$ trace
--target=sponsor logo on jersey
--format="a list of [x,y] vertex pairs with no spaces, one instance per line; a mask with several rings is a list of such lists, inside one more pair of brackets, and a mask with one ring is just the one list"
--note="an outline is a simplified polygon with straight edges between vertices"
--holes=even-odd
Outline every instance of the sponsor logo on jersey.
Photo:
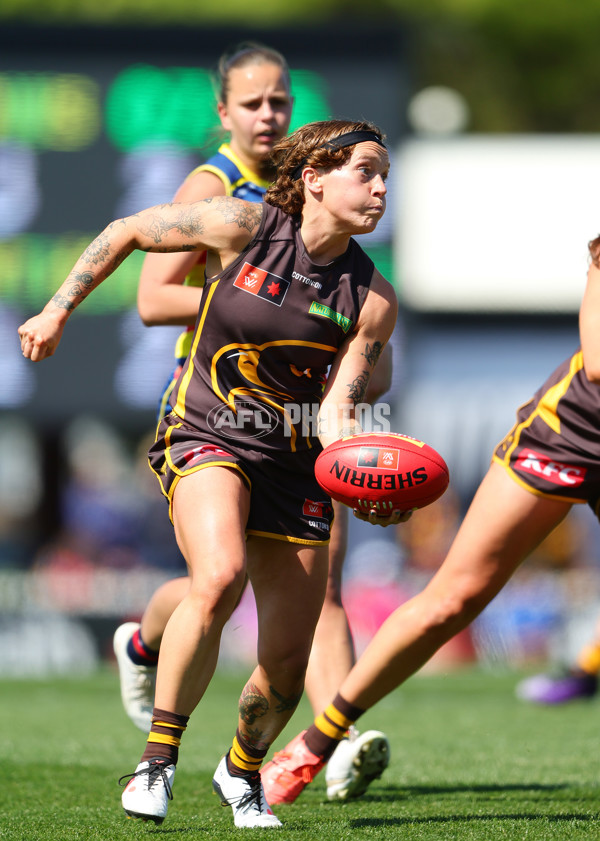
[[534,451],[528,448],[522,448],[515,463],[515,469],[541,478],[556,486],[571,487],[576,487],[582,484],[585,479],[587,468],[556,461],[543,454]]
[[325,305],[315,301],[310,304],[309,313],[321,316],[330,319],[340,326],[342,330],[346,333],[350,330],[352,323],[351,319],[337,312]]
[[292,276],[294,279],[299,280],[303,283],[311,286],[317,289],[322,289],[322,283],[316,280],[311,279],[307,277],[296,271],[292,271]]
[[231,454],[214,445],[202,445],[184,453],[183,457],[188,467],[192,467],[199,463],[208,455],[220,457],[231,457]]
[[321,519],[328,520],[331,510],[330,504],[325,502],[319,502],[307,499],[305,499],[303,506],[303,515],[306,516]]
[[329,525],[326,521],[314,520],[308,520],[308,524],[311,528],[315,528],[324,531],[329,532]]
[[350,467],[336,459],[329,471],[333,475],[340,481],[353,487],[380,490],[396,490],[419,485],[428,480],[427,470],[425,466],[403,473],[380,473],[376,474]]
[[360,447],[357,463],[357,467],[373,467],[397,470],[399,465],[399,451],[394,449],[374,447]]
[[274,274],[245,262],[234,282],[234,286],[278,306],[282,304],[291,282]]

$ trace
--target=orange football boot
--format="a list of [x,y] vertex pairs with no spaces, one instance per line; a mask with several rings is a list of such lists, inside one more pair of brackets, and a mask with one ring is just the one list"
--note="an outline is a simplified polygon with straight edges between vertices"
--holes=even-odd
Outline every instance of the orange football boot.
[[266,799],[270,805],[285,803],[289,804],[294,802],[301,793],[307,784],[311,782],[325,765],[325,761],[310,751],[304,740],[305,731],[296,736],[284,749],[275,753],[274,758],[261,769],[261,776]]

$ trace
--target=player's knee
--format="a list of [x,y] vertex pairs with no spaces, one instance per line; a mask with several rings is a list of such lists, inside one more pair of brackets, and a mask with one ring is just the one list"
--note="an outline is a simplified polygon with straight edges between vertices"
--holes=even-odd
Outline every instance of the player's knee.
[[216,615],[220,613],[230,614],[238,603],[244,588],[246,579],[245,571],[234,567],[223,567],[212,570],[209,575],[193,576],[187,597],[197,602],[202,612]]
[[[298,645],[283,646],[279,645],[275,646],[267,644],[259,647],[259,666],[270,679],[283,680],[291,686],[303,685],[310,653],[310,648]],[[280,677],[275,678],[276,674]]]

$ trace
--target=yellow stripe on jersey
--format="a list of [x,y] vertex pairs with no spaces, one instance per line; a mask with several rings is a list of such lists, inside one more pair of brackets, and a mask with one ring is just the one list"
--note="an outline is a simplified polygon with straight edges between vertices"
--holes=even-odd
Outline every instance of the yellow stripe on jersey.
[[539,402],[537,409],[537,413],[541,418],[556,434],[560,434],[560,420],[557,413],[557,408],[560,401],[566,393],[574,376],[583,368],[583,359],[582,352],[580,351],[573,356],[571,360],[569,373],[560,381],[547,391]]
[[569,373],[561,380],[549,389],[541,398],[526,420],[516,424],[504,440],[512,442],[506,449],[501,460],[495,455],[494,460],[498,461],[506,466],[510,465],[510,461],[512,454],[519,444],[522,431],[530,426],[534,421],[538,417],[556,433],[560,435],[560,420],[558,416],[558,405],[568,390],[574,377],[583,367],[583,357],[580,351],[571,358]]
[[[316,348],[337,353],[337,348],[329,345],[298,340],[285,339],[269,342],[259,345],[252,343],[232,343],[224,346],[213,356],[211,364],[211,381],[214,393],[235,413],[235,397],[241,395],[248,395],[259,397],[261,401],[279,411],[286,422],[290,431],[290,451],[295,453],[297,433],[288,413],[285,409],[285,402],[291,401],[291,396],[283,391],[276,390],[263,383],[258,374],[261,353],[271,347],[285,347],[296,346]],[[218,364],[222,356],[232,351],[237,352],[238,360],[238,367],[242,380],[258,386],[253,389],[243,385],[230,390],[226,395],[221,389],[218,380]]]
[[185,417],[185,398],[187,390],[192,377],[194,368],[193,361],[206,319],[212,298],[220,281],[218,280],[210,285],[203,312],[198,325],[190,353],[191,358],[186,371],[182,376],[180,386],[178,390],[176,406],[174,408],[175,413],[183,420]]
[[271,182],[260,177],[259,175],[248,168],[235,153],[228,144],[223,144],[218,151],[234,163],[239,170],[242,176],[232,184],[232,192],[241,184],[250,182],[266,189],[269,187]]

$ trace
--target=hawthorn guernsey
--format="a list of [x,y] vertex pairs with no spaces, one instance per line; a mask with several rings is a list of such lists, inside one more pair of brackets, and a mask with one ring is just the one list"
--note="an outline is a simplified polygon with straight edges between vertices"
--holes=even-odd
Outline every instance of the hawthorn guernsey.
[[444,459],[429,445],[412,437],[395,433],[361,433],[340,439],[324,449],[316,460],[315,475],[320,485],[333,498],[364,513],[374,509],[383,514],[398,510],[410,510],[428,505],[440,497],[449,485],[449,471]]

